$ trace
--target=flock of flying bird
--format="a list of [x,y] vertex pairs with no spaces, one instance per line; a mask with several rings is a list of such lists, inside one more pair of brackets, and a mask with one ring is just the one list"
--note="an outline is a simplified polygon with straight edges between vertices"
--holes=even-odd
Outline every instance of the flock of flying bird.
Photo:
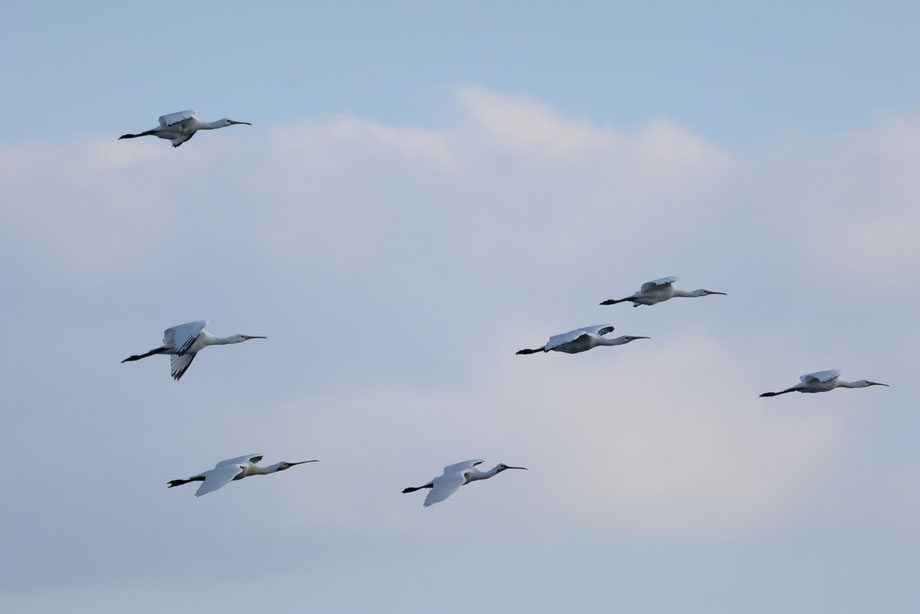
[[[168,328],[164,333],[163,344],[144,353],[130,356],[121,362],[135,361],[154,355],[170,355],[171,375],[177,381],[185,374],[198,352],[209,346],[240,343],[252,339],[267,339],[263,336],[237,334],[229,337],[218,337],[205,331],[208,321],[195,321]],[[169,488],[192,482],[202,482],[195,495],[200,496],[221,488],[230,482],[254,475],[265,475],[286,470],[293,466],[319,461],[280,462],[267,467],[257,466],[262,455],[253,454],[221,461],[212,469],[184,479],[168,481]],[[420,486],[406,488],[401,492],[408,493],[430,488],[424,503],[426,507],[444,500],[465,484],[490,478],[508,469],[527,469],[502,463],[485,472],[476,468],[485,461],[474,459],[446,466],[441,475]],[[614,330],[614,325],[604,324],[580,328],[553,336],[540,348],[519,350],[516,354],[523,355],[553,351],[573,354],[587,351],[595,347],[621,345],[649,337],[628,335],[612,338],[605,336]],[[198,130],[209,130],[249,123],[223,119],[212,122],[201,122],[191,110],[160,116],[158,127],[136,134],[124,134],[119,139],[153,136],[169,140],[175,148],[192,138]],[[677,277],[667,277],[644,283],[638,291],[624,298],[604,300],[601,305],[631,302],[634,307],[649,306],[677,297],[699,297],[726,293],[700,289],[688,292],[673,288]],[[772,397],[792,392],[811,393],[825,392],[838,388],[859,388],[888,385],[867,380],[849,382],[840,379],[840,370],[827,370],[800,376],[800,383],[781,391],[761,393],[760,397]]]

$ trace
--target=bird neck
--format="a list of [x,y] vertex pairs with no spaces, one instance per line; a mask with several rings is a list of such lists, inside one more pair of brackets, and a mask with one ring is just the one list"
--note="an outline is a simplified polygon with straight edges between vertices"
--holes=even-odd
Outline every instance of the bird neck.
[[218,129],[224,127],[219,120],[211,122],[199,122],[199,125],[197,127],[198,130],[205,130]]
[[626,343],[630,340],[625,336],[621,336],[619,337],[610,339],[605,337],[601,337],[597,340],[599,345],[618,345]]
[[225,337],[225,338],[209,335],[208,339],[209,345],[219,345],[232,344],[240,342],[240,340],[234,337]]
[[675,297],[700,297],[705,295],[705,289],[699,289],[692,291],[684,291],[675,289],[673,295]]
[[278,463],[264,467],[255,466],[254,474],[264,475],[274,473],[280,470],[284,463],[280,462]]
[[469,476],[469,482],[473,481],[487,479],[499,473],[500,465],[496,465],[496,466],[489,470],[484,472],[476,469],[473,469]]
[[868,386],[868,382],[863,380],[850,382],[841,380],[838,379],[836,386],[846,388],[860,388]]

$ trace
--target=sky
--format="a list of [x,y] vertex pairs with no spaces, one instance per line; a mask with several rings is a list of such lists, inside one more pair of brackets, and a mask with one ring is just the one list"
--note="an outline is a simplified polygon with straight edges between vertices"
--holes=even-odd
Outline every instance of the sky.
[[[160,3],[154,7],[91,3],[6,3],[0,10],[0,74],[9,87],[0,121],[0,309],[4,317],[2,445],[8,461],[0,518],[0,610],[20,612],[432,612],[912,612],[920,596],[920,461],[911,373],[920,368],[914,331],[920,186],[920,86],[914,76],[916,5],[892,3],[659,3],[335,4]],[[179,383],[170,379],[166,357],[121,365],[122,358],[157,346],[166,327],[200,318],[218,335],[266,335],[268,340],[205,350]],[[321,459],[278,475],[248,479],[197,499],[192,485],[167,491],[165,483],[246,453],[264,454],[266,463]],[[468,457],[529,467],[464,487],[446,502],[423,509],[423,493],[399,494]],[[116,140],[118,135],[151,128],[160,114],[186,109],[253,123],[202,134],[176,150],[156,139]],[[514,355],[568,329],[606,322],[651,340],[579,354]],[[790,386],[804,373],[832,368],[892,386],[762,399],[757,394]],[[677,287],[728,293],[639,308],[597,305],[668,274],[681,276]]]

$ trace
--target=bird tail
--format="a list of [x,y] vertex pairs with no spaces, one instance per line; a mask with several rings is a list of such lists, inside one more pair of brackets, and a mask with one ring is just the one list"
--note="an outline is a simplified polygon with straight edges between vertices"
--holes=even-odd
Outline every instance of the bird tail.
[[144,136],[152,135],[155,133],[152,131],[147,131],[137,134],[125,134],[120,136],[118,140],[125,139],[129,139],[136,138]]
[[516,355],[526,355],[543,352],[545,348],[538,348],[536,349],[523,349],[516,352]]

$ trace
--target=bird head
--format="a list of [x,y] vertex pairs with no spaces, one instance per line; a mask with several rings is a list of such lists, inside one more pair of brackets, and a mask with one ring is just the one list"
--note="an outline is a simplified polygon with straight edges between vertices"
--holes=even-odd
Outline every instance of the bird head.
[[501,462],[498,466],[497,474],[505,470],[510,469],[514,469],[527,470],[527,468],[523,467],[513,466],[509,466]]
[[268,339],[264,336],[255,336],[239,334],[232,337],[234,343],[237,343],[252,339]]
[[306,463],[319,462],[319,461],[315,459],[313,460],[304,461],[296,462],[280,462],[277,471],[282,471],[288,469],[293,466]]
[[221,127],[225,127],[238,124],[249,125],[251,126],[252,124],[248,122],[237,121],[228,119],[224,118],[218,121]]

